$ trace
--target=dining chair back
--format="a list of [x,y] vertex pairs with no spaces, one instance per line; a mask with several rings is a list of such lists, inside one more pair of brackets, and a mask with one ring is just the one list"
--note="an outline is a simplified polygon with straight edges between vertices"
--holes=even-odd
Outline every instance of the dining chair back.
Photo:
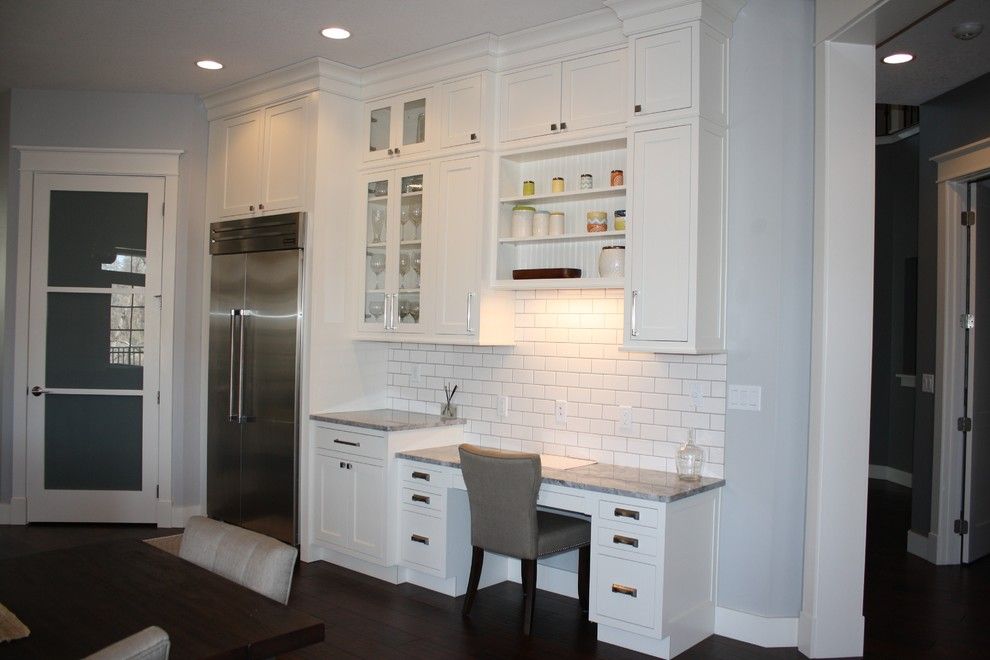
[[170,649],[170,640],[168,635],[161,627],[151,626],[100,650],[83,660],[167,660]]

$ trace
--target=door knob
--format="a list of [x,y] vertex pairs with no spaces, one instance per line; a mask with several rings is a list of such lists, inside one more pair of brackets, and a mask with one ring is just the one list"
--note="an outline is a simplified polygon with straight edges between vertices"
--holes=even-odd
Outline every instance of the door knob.
[[45,393],[46,391],[43,387],[39,386],[35,385],[37,386],[32,387],[31,392],[32,395],[37,397]]

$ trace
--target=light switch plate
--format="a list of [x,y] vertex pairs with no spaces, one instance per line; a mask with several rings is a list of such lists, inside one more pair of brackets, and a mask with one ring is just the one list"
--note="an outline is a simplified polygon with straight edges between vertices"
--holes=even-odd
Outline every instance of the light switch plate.
[[554,409],[555,411],[555,423],[562,426],[567,424],[567,400],[556,400]]
[[505,395],[499,395],[497,403],[497,412],[499,417],[503,419],[507,418],[509,413],[509,397]]
[[922,373],[922,391],[926,393],[934,393],[935,384],[934,381],[934,374]]
[[631,406],[625,405],[619,406],[620,414],[620,418],[618,430],[621,432],[628,432],[632,431],[632,410]]
[[762,387],[753,385],[733,385],[729,384],[727,393],[728,395],[727,406],[729,409],[750,411],[760,411],[762,407]]

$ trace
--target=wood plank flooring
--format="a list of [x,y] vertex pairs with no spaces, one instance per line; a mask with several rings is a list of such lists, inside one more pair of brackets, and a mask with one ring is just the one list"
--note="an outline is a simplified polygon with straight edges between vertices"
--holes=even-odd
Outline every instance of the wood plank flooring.
[[[410,585],[392,585],[321,562],[298,565],[289,605],[326,621],[326,641],[287,657],[303,660],[321,658],[415,659],[478,658],[597,658],[613,660],[642,659],[647,656],[596,641],[596,626],[581,617],[576,600],[539,591],[532,638],[521,636],[523,598],[518,584],[503,583],[480,591],[470,620],[460,618],[461,599],[453,599]],[[990,639],[990,559],[964,567],[936,567],[903,551],[909,516],[910,490],[871,479],[864,612],[866,616],[866,656],[880,658],[985,658]],[[0,557],[113,540],[174,534],[176,530],[129,526],[33,525],[25,527],[0,527]],[[678,657],[686,659],[746,660],[804,658],[796,649],[765,649],[714,635]]]

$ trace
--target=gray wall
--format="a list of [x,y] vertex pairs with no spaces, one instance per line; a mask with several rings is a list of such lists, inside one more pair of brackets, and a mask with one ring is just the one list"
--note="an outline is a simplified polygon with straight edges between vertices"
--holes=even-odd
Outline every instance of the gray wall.
[[[911,344],[916,311],[904,300],[914,293],[913,275],[908,273],[907,258],[917,258],[918,219],[918,160],[919,136],[915,135],[892,144],[876,146],[875,244],[872,393],[871,400],[870,464],[891,467],[911,474],[913,458],[915,390],[901,385],[894,374],[914,373],[914,352],[905,358],[905,343]],[[909,320],[905,316],[905,312],[913,314]]]
[[767,617],[797,617],[801,608],[810,375],[813,189],[813,3],[809,0],[750,0],[735,23],[730,68],[729,227],[727,335],[728,339],[728,383],[762,385],[763,396],[761,412],[726,411],[725,486],[721,516],[718,579],[718,605]]
[[[14,145],[71,147],[183,149],[185,153],[180,158],[175,321],[173,376],[173,503],[178,504],[196,504],[200,502],[200,385],[203,259],[206,250],[205,233],[205,197],[208,127],[205,108],[197,96],[149,94],[27,90],[12,90],[10,143]],[[16,171],[16,152],[12,152],[10,216],[16,218],[18,177]],[[0,493],[9,493],[11,475],[9,460],[0,460]],[[7,266],[8,314],[14,287],[27,285],[14,282],[15,259],[9,259]],[[4,449],[10,444],[9,396],[4,396],[3,429]],[[11,346],[7,344],[4,354],[4,380],[9,392]],[[16,245],[16,227],[12,222],[8,236],[9,245]]]
[[[0,93],[0,429],[4,428],[5,420],[9,419],[6,401],[9,390],[4,386],[3,377],[7,370],[6,331],[6,278],[8,219],[8,198],[10,146],[9,140],[10,132],[10,107],[11,95],[9,91]],[[10,501],[10,479],[3,479],[3,475],[9,473],[12,453],[12,441],[9,433],[0,433],[0,502]]]
[[[917,365],[918,373],[934,373],[936,341],[937,237],[937,168],[930,157],[990,136],[990,73],[953,90],[922,105],[919,154],[918,309],[918,342]],[[931,526],[932,468],[934,428],[934,396],[916,388],[914,467],[912,483],[912,512],[911,529],[921,534],[928,534]]]

